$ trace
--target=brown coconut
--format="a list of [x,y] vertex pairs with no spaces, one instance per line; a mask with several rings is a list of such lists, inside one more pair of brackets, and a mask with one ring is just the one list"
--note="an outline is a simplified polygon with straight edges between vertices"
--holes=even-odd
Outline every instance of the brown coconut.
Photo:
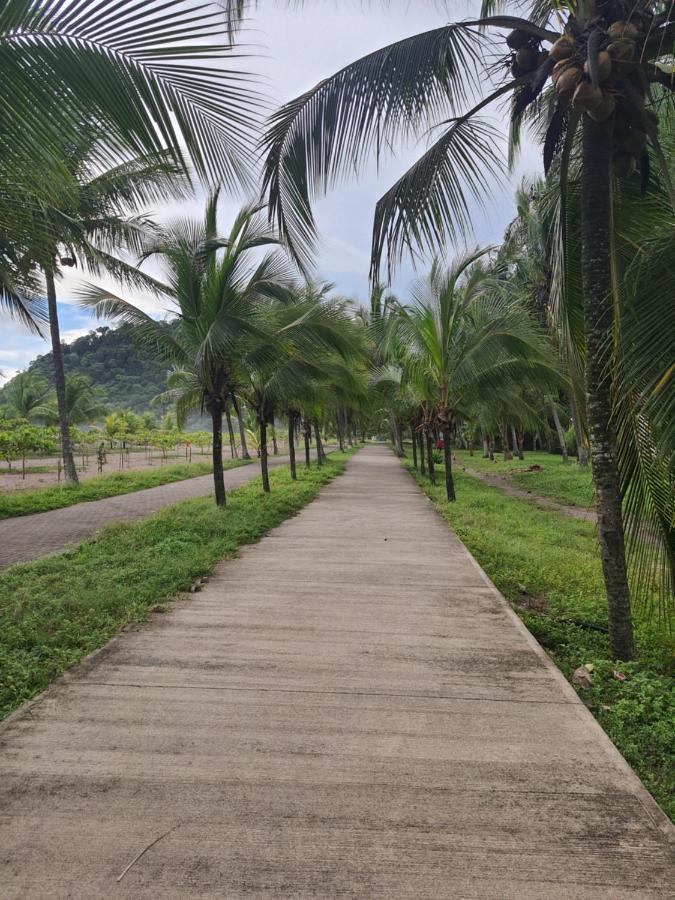
[[563,70],[554,83],[559,94],[568,93],[574,91],[581,79],[582,75],[582,70],[574,66],[570,66]]
[[555,42],[552,46],[550,52],[551,57],[557,62],[567,59],[573,56],[574,52],[574,46],[572,42],[566,38],[562,37]]
[[593,109],[588,110],[588,114],[594,121],[601,122],[605,121],[613,114],[616,104],[616,102],[613,95],[609,93],[603,93],[602,101]]
[[588,112],[597,108],[603,100],[603,93],[601,89],[594,87],[589,81],[581,81],[576,88],[573,98],[573,105],[575,109]]
[[617,40],[612,42],[607,46],[607,50],[612,60],[619,62],[632,62],[635,54],[635,42],[628,40]]
[[611,40],[625,40],[635,41],[639,35],[639,31],[631,22],[619,21],[611,24],[607,31],[608,35]]
[[[605,81],[610,77],[612,70],[612,59],[610,55],[607,51],[600,51],[597,56],[598,72],[599,80],[601,83]],[[586,75],[590,76],[590,68],[587,60],[584,64],[584,71]]]

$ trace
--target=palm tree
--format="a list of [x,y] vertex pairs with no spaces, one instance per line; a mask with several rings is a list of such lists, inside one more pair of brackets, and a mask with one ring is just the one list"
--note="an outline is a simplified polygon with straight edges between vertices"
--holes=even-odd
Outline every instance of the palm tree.
[[62,410],[55,392],[41,404],[34,407],[32,416],[43,420],[49,425],[59,424],[64,413],[67,426],[88,425],[105,415],[106,410],[104,393],[102,389],[94,385],[89,377],[81,373],[71,373],[65,376],[64,387],[64,405]]
[[559,375],[546,361],[545,345],[533,321],[522,306],[504,301],[499,292],[494,290],[489,269],[477,263],[487,251],[479,250],[459,257],[445,270],[437,259],[434,263],[428,277],[417,282],[413,289],[411,305],[399,307],[397,339],[404,348],[407,376],[428,401],[427,425],[441,432],[443,439],[447,501],[455,501],[455,490],[452,472],[452,441],[458,418],[478,397],[503,392],[505,384],[515,380],[555,380]]
[[28,370],[17,374],[3,389],[3,399],[7,406],[9,415],[13,417],[29,420],[35,417],[35,410],[43,404],[48,392],[48,386],[44,379],[36,372]]
[[131,303],[104,290],[90,287],[82,294],[82,302],[100,316],[127,323],[134,328],[139,340],[158,358],[172,367],[167,390],[162,399],[176,402],[177,421],[180,426],[188,413],[194,410],[206,411],[211,416],[213,437],[212,446],[215,499],[218,506],[226,505],[222,456],[222,423],[224,411],[238,382],[241,356],[245,342],[266,337],[261,311],[264,300],[287,283],[288,277],[283,261],[276,253],[269,253],[256,263],[252,258],[259,248],[277,244],[276,239],[264,222],[258,207],[244,206],[226,237],[219,236],[217,225],[218,191],[208,200],[204,221],[178,220],[159,230],[156,237],[144,242],[142,260],[157,258],[165,265],[167,280],[155,282],[155,289],[171,301],[179,323],[175,335]]
[[[377,204],[373,236],[373,271],[376,275],[385,251],[391,266],[406,248],[436,249],[448,233],[454,239],[466,232],[470,219],[468,196],[486,198],[490,174],[502,171],[498,133],[480,116],[487,106],[511,95],[511,149],[517,146],[521,123],[533,121],[542,137],[545,169],[556,159],[559,178],[564,191],[578,131],[582,131],[582,257],[587,406],[601,554],[609,608],[612,651],[617,658],[630,659],[634,653],[621,509],[621,496],[607,351],[613,320],[611,264],[611,170],[630,177],[637,158],[645,190],[655,162],[673,200],[675,196],[658,134],[660,117],[666,117],[669,105],[658,103],[662,94],[674,88],[673,75],[663,63],[675,40],[670,4],[664,0],[588,0],[532,1],[529,17],[490,14],[511,4],[519,13],[521,0],[509,4],[485,0],[481,19],[448,25],[399,42],[358,60],[280,109],[273,118],[265,143],[267,154],[265,181],[272,215],[295,257],[309,265],[315,232],[310,199],[362,164],[372,150],[390,146],[396,138],[417,135],[429,125],[445,128],[439,138]],[[502,68],[494,64],[495,29],[508,31]]]
[[131,217],[127,210],[180,193],[183,185],[174,168],[162,160],[136,159],[102,172],[96,170],[92,162],[93,134],[87,133],[65,150],[63,159],[69,175],[71,188],[61,205],[55,207],[44,201],[31,217],[34,227],[31,242],[25,246],[21,264],[26,271],[39,270],[45,282],[56,395],[60,416],[61,443],[66,479],[74,483],[78,481],[66,416],[65,377],[58,314],[56,283],[64,268],[80,265],[96,276],[106,272],[130,283],[146,285],[149,281],[114,254],[123,247],[139,249],[142,230],[147,224],[143,217]]
[[275,413],[285,411],[303,397],[303,412],[310,413],[315,432],[319,465],[323,463],[319,424],[321,385],[333,370],[330,366],[331,356],[337,354],[344,359],[354,359],[359,351],[355,326],[342,301],[327,298],[325,288],[309,285],[303,289],[292,289],[269,300],[264,311],[264,330],[253,338],[241,361],[245,385],[244,393],[247,403],[255,412],[259,430],[259,441],[264,492],[270,492],[267,453],[267,426],[274,421]]

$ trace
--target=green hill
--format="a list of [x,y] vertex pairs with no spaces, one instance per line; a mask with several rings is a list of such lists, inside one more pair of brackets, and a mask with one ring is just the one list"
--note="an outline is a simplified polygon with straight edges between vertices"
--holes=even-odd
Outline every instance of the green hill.
[[[157,362],[134,342],[128,325],[115,329],[100,327],[68,344],[63,343],[65,373],[75,372],[85,374],[105,392],[105,403],[111,409],[131,409],[137,413],[147,410],[153,397],[165,390],[167,367]],[[38,372],[49,384],[53,384],[52,365],[52,352],[37,357],[28,367],[28,371]]]

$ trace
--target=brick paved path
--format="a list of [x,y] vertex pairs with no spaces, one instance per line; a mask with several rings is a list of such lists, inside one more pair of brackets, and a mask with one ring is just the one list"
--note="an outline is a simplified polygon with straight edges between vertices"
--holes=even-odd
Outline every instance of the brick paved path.
[[257,543],[217,567],[203,592],[114,641],[0,728],[0,896],[9,900],[243,900],[247,898],[311,900],[656,900],[673,897],[672,829],[591,715],[390,452],[374,447],[362,450],[316,501]]
[[[33,559],[57,551],[84,540],[111,522],[141,518],[171,504],[196,497],[208,495],[213,489],[212,475],[206,475],[95,501],[87,502],[60,509],[0,521],[0,567]],[[225,471],[225,484],[227,490],[238,486],[260,474],[259,462],[255,459],[251,464]],[[288,465],[288,456],[270,457],[270,466]]]

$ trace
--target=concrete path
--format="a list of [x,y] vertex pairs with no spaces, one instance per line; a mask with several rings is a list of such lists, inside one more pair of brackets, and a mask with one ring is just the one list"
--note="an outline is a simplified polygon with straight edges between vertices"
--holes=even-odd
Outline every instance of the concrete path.
[[[0,521],[0,567],[37,558],[83,541],[108,524],[118,521],[142,518],[166,506],[185,500],[210,494],[213,490],[213,478],[210,474],[99,500],[81,503],[65,508]],[[251,464],[225,471],[226,491],[234,488],[261,474],[259,460],[254,460]],[[288,465],[288,456],[269,458],[269,466]]]
[[204,591],[136,631],[125,633],[0,728],[0,895],[4,898],[123,898],[127,900],[206,898],[328,898],[544,900],[670,898],[675,881],[670,828],[592,717],[386,448],[363,449],[315,502],[235,560],[222,563]]

